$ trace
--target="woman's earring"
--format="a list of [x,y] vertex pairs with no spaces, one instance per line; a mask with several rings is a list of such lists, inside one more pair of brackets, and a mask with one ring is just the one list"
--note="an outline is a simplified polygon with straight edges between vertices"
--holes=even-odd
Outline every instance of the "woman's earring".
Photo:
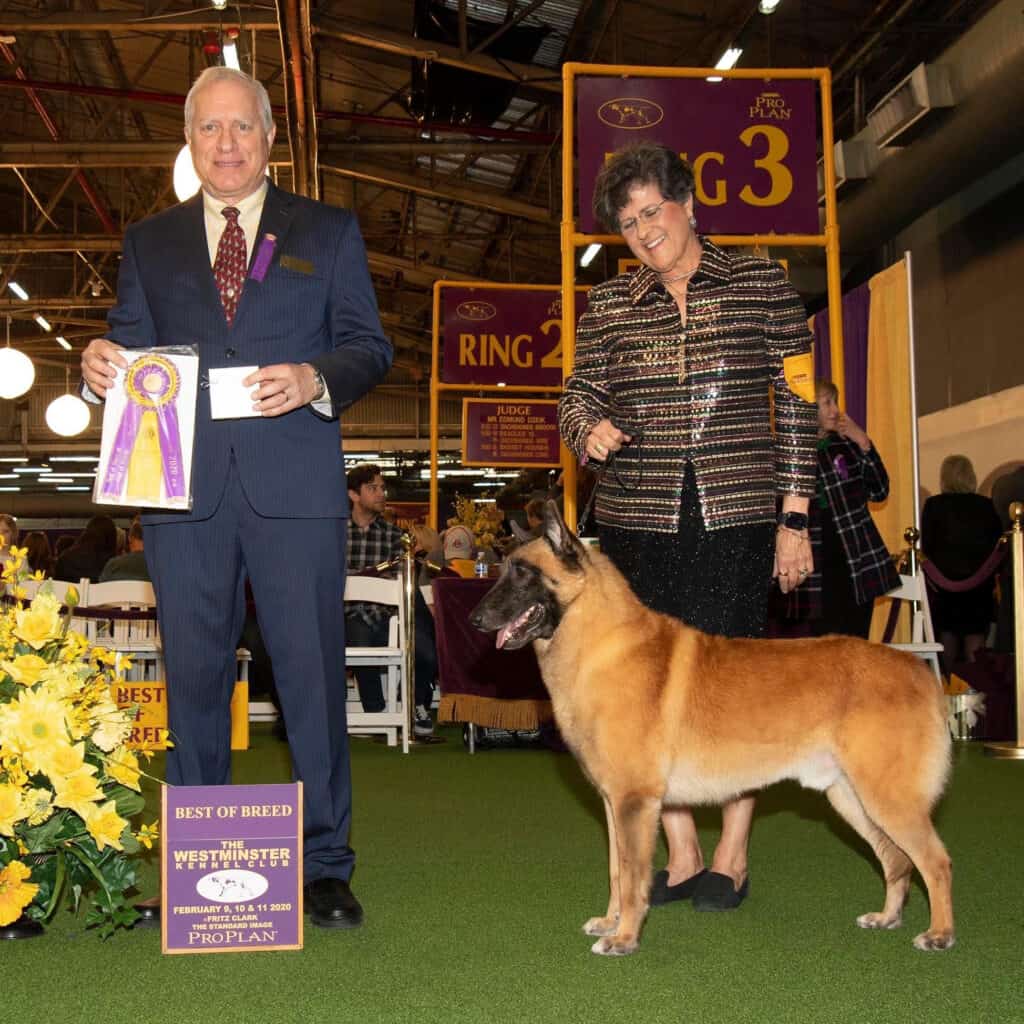
[[691,213],[689,216],[689,224],[692,229],[696,229],[697,225],[697,220],[695,216]]

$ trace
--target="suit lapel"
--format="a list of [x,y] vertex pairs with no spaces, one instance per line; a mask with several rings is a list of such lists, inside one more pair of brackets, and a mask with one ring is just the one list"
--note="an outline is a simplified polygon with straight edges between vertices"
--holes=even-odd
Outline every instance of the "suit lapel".
[[207,239],[202,191],[182,204],[184,219],[184,245],[182,249],[181,268],[194,276],[199,285],[201,296],[204,303],[223,316],[223,309],[214,278],[209,257],[209,243]]

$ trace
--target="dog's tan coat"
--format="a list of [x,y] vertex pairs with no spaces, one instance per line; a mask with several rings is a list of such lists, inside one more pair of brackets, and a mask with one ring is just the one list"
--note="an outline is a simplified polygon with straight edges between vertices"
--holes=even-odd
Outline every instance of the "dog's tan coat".
[[824,791],[837,811],[871,844],[882,865],[886,884],[884,909],[857,918],[862,928],[898,927],[914,865],[922,873],[932,912],[930,927],[914,940],[919,949],[944,949],[954,944],[950,859],[930,820],[930,811],[943,790],[949,767],[950,746],[942,698],[933,675],[913,656],[847,636],[791,641],[733,640],[703,634],[642,605],[607,557],[583,547],[565,530],[578,561],[562,559],[548,540],[533,541],[512,556],[536,565],[561,606],[562,618],[552,638],[533,642],[561,733],[605,801],[610,847],[610,899],[606,914],[586,922],[585,932],[600,937],[593,951],[617,955],[635,950],[646,911],[658,817],[663,805],[714,803],[786,778]]

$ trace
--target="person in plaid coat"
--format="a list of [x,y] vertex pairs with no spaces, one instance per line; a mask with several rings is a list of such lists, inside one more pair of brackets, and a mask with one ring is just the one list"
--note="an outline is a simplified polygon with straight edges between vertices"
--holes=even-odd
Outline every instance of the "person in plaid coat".
[[838,390],[830,380],[816,381],[819,423],[816,496],[810,502],[809,523],[814,569],[805,584],[790,593],[789,618],[808,620],[817,636],[833,633],[868,637],[875,598],[899,586],[899,577],[891,557],[871,517],[868,501],[883,501],[889,494],[889,478],[884,465],[866,432],[838,407]]

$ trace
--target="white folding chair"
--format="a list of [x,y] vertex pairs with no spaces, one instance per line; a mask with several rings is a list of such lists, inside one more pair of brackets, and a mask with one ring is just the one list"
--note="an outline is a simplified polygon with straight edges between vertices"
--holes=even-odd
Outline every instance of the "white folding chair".
[[915,654],[930,664],[939,683],[942,683],[939,655],[944,649],[942,644],[936,642],[931,618],[924,573],[919,570],[914,576],[900,575],[900,587],[886,594],[886,598],[911,602],[911,639],[909,643],[890,643],[889,646]]
[[406,622],[402,580],[353,575],[346,577],[345,602],[370,602],[390,606],[395,610],[389,620],[388,643],[381,647],[345,646],[346,667],[373,666],[380,668],[386,708],[379,712],[365,712],[357,694],[347,700],[348,731],[355,734],[384,733],[389,746],[395,746],[400,734],[403,753],[409,753],[409,738],[406,714],[411,699],[410,684],[405,668]]
[[[156,602],[154,590],[149,581],[110,581],[90,584],[88,592],[88,608],[93,609],[109,608],[124,612],[155,611]],[[158,633],[155,619],[139,619],[119,618],[115,615],[109,620],[95,620],[99,622],[107,621],[110,625],[107,637],[102,637],[97,630],[97,639],[108,639],[120,650],[127,652],[134,648],[140,650],[153,650],[158,648]]]

